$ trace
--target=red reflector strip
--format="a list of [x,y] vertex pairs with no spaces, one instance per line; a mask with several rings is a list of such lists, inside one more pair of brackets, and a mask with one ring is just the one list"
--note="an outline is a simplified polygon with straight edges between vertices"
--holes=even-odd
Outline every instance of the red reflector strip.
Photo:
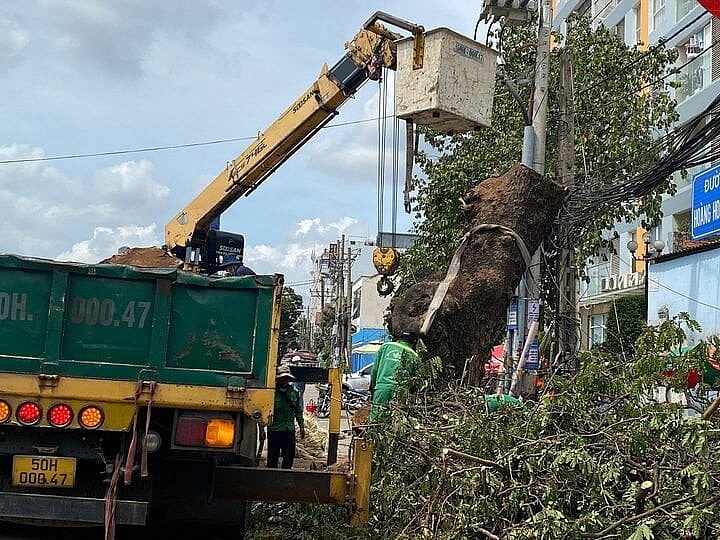
[[175,444],[182,446],[192,446],[201,447],[205,446],[205,437],[207,425],[207,420],[203,418],[188,416],[178,418],[175,431]]

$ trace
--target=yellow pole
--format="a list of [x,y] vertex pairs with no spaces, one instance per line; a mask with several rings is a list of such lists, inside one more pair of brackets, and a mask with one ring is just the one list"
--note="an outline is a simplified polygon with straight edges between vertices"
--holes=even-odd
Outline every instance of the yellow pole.
[[373,445],[363,439],[359,438],[354,440],[353,449],[353,472],[354,476],[353,505],[351,512],[350,521],[351,525],[356,527],[365,525],[368,521],[369,517],[370,493],[370,486],[372,467],[372,463]]
[[331,465],[337,462],[337,456],[340,428],[340,418],[342,397],[341,372],[340,368],[335,367],[328,370],[328,381],[331,387],[330,415],[329,420],[329,436],[327,465]]

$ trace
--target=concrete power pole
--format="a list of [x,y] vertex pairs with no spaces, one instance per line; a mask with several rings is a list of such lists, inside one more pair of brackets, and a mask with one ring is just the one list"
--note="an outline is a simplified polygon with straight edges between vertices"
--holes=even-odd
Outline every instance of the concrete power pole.
[[534,135],[534,152],[532,168],[540,174],[544,174],[545,164],[546,136],[548,100],[550,40],[553,15],[551,0],[543,0],[539,23],[535,73],[532,118],[532,124]]
[[[558,317],[556,321],[559,353],[564,365],[574,369],[578,349],[577,336],[578,317],[577,312],[577,268],[575,262],[575,252],[572,243],[572,231],[567,223],[561,223],[558,232],[559,249],[557,267],[557,295]],[[561,55],[559,103],[560,121],[558,129],[558,177],[560,182],[572,190],[574,186],[575,134],[573,75],[573,60],[571,50],[566,48]]]
[[348,368],[352,369],[352,308],[352,266],[353,260],[351,247],[348,247],[347,252],[347,267],[346,300],[346,330],[346,345],[348,364]]
[[[533,125],[525,127],[523,145],[522,164],[544,175],[546,142],[547,115],[549,92],[549,63],[551,28],[553,16],[552,11],[552,0],[543,0],[539,17],[533,99],[533,107],[530,115]],[[532,257],[531,266],[527,268],[518,288],[517,317],[517,333],[513,353],[522,351],[528,334],[528,306],[527,301],[539,298],[539,281],[540,255],[539,250]],[[525,365],[522,357],[514,359],[515,369],[520,365]]]

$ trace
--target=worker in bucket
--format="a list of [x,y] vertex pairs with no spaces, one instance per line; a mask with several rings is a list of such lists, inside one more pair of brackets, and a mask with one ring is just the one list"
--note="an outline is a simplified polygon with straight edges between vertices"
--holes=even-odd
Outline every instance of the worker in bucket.
[[[280,456],[282,456],[281,469],[292,469],[295,456],[296,444],[295,423],[296,421],[300,429],[300,438],[305,439],[305,433],[302,403],[298,392],[289,384],[294,378],[288,365],[280,365],[276,373],[276,389],[275,393],[273,422],[267,427],[267,468],[277,468]],[[261,438],[265,436],[264,432],[261,428],[260,434]]]
[[250,268],[244,265],[241,257],[234,253],[230,253],[223,256],[222,262],[219,266],[219,270],[226,273],[230,276],[234,276],[255,275],[256,273]]
[[379,349],[372,369],[369,389],[371,394],[372,406],[370,417],[371,424],[380,417],[386,408],[388,403],[391,399],[396,384],[395,375],[397,369],[403,361],[408,365],[415,364],[419,356],[415,349],[419,337],[415,332],[403,331],[395,341],[384,343]]

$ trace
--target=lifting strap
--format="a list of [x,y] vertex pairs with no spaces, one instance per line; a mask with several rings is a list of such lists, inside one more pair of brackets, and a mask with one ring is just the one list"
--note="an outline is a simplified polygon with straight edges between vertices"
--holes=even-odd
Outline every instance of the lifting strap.
[[493,224],[480,224],[465,233],[457,249],[454,254],[445,277],[438,286],[426,313],[420,332],[421,336],[426,336],[431,326],[435,316],[441,305],[446,295],[450,285],[457,276],[460,268],[461,259],[470,237],[475,232],[486,230],[496,230],[513,237],[527,269],[531,263],[531,256],[523,240],[516,232],[509,228],[501,225]]

